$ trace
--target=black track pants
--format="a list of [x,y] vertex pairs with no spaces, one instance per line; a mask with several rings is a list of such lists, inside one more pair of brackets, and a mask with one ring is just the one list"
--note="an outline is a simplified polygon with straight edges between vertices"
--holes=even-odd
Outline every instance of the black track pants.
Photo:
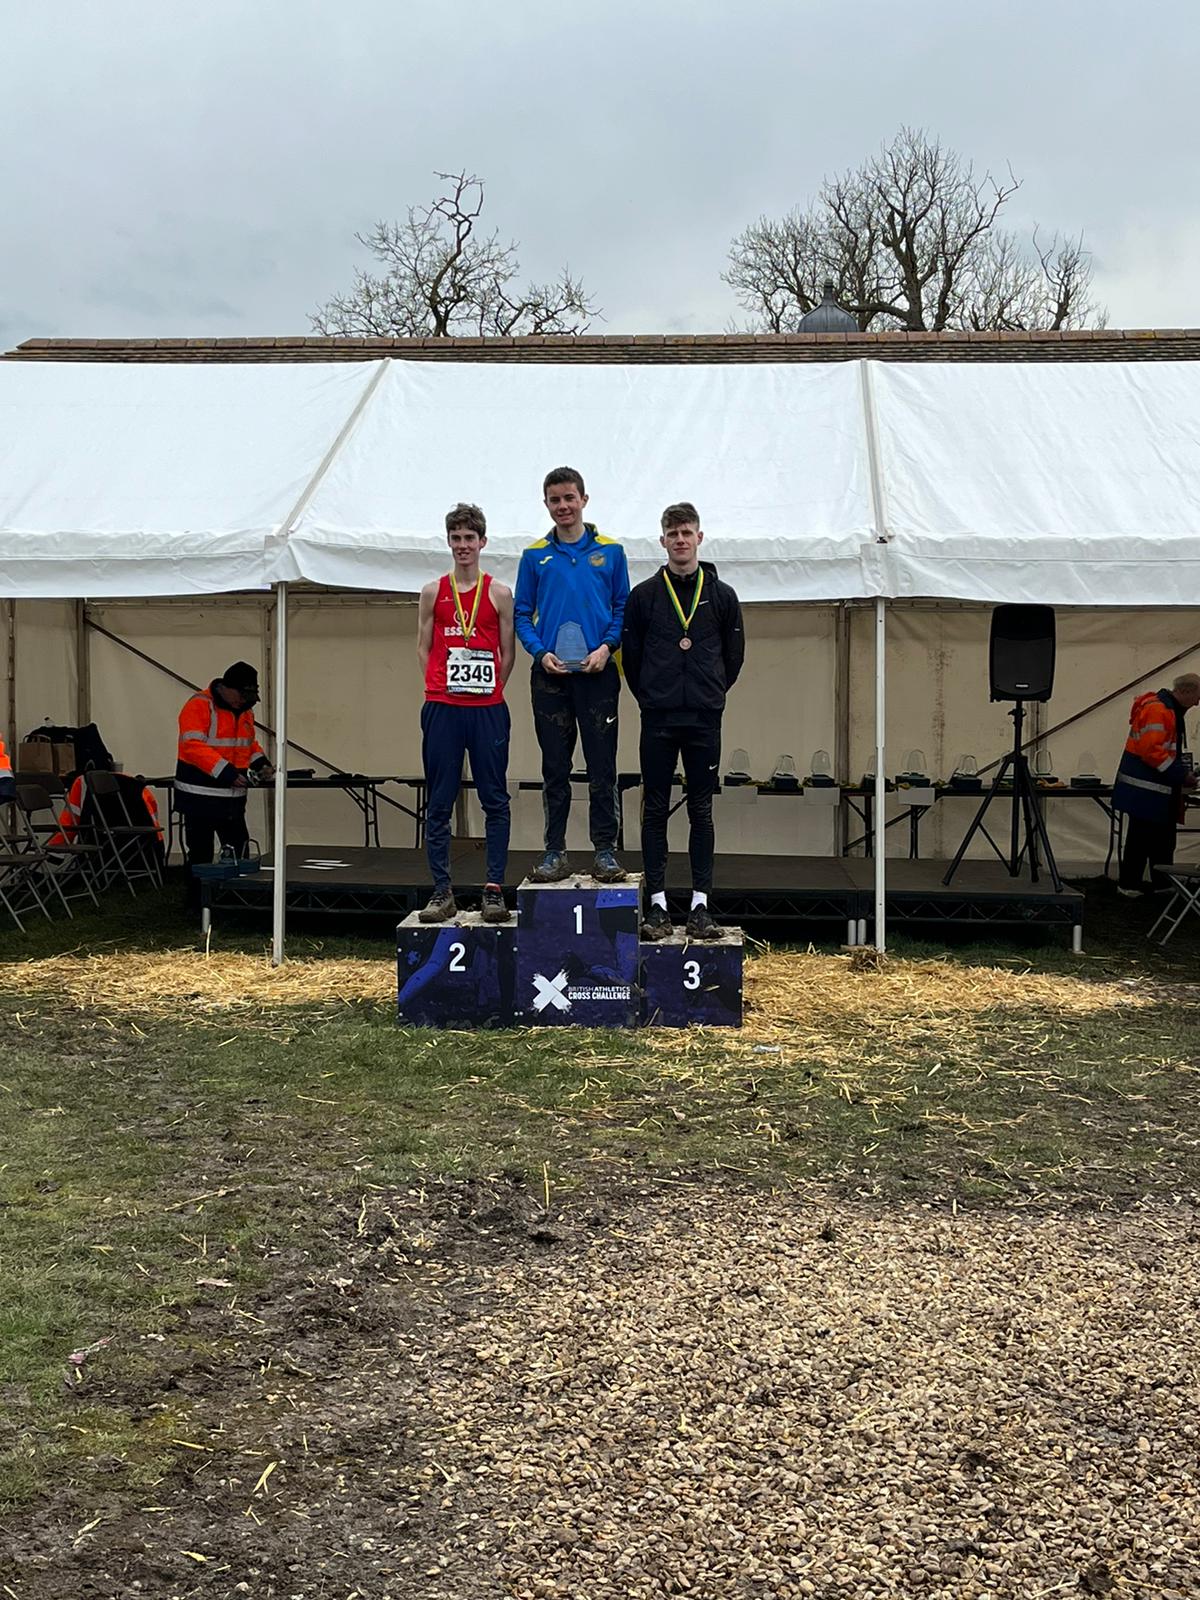
[[689,822],[689,856],[693,889],[708,892],[712,889],[715,842],[711,800],[719,778],[721,728],[719,720],[707,726],[657,726],[644,718],[640,746],[643,802],[641,844],[647,894],[665,889],[668,816],[671,804],[671,785],[678,761],[682,762]]

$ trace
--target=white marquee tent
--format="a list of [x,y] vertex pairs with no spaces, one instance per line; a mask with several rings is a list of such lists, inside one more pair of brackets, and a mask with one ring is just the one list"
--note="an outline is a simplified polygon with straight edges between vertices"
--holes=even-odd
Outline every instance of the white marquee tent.
[[[605,487],[603,526],[652,532],[658,508],[670,498],[694,499],[721,545],[721,570],[747,602],[874,600],[876,604],[876,780],[884,785],[884,603],[890,598],[1039,602],[1062,606],[1119,607],[1189,603],[1200,576],[1200,365],[1188,362],[1033,364],[867,362],[692,365],[431,363],[386,360],[291,365],[0,363],[0,595],[21,598],[209,595],[276,587],[275,729],[281,750],[287,738],[287,586],[300,582],[410,593],[445,559],[441,517],[449,499],[476,498],[488,508],[490,566],[511,578],[521,548],[544,531],[534,481],[548,463],[575,461]],[[876,853],[876,940],[883,946],[884,853]],[[284,879],[276,880],[275,956],[282,958]],[[286,788],[276,790],[276,848],[285,840]],[[634,555],[635,581],[654,564]]]

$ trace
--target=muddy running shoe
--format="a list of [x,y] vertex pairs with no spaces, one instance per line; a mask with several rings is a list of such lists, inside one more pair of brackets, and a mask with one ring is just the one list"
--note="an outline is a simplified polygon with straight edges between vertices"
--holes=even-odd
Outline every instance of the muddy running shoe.
[[538,865],[529,874],[531,881],[542,883],[558,882],[569,876],[571,870],[566,852],[547,850]]
[[452,890],[449,886],[436,889],[430,899],[418,914],[419,921],[426,924],[441,923],[452,919],[456,915],[457,909]]
[[642,923],[641,933],[643,940],[654,941],[669,938],[674,930],[667,910],[652,903]]
[[499,885],[489,884],[484,887],[481,904],[482,919],[485,923],[496,924],[508,922],[510,914],[504,898],[503,890]]
[[695,941],[711,941],[721,938],[721,929],[712,917],[706,905],[699,905],[691,909],[685,929],[687,939]]
[[616,882],[625,880],[627,875],[612,849],[596,851],[593,865],[592,874],[599,882]]

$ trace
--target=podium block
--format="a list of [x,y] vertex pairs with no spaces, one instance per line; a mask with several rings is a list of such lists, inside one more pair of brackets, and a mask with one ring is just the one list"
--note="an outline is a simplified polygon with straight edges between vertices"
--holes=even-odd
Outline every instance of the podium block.
[[460,913],[452,923],[423,925],[414,911],[397,927],[398,1020],[409,1025],[445,1028],[492,1028],[513,1024],[517,926],[514,921],[504,925],[484,924],[479,913]]
[[587,876],[577,875],[556,884],[542,885],[524,881],[516,890],[519,924],[516,1012],[523,1022],[544,1026],[635,1027],[640,1009],[639,975],[640,875],[618,885],[602,884]]
[[720,941],[688,943],[681,928],[666,940],[641,943],[643,1001],[642,1021],[649,1026],[684,1027],[700,1024],[739,1027],[742,1023],[743,934],[741,928],[726,928]]

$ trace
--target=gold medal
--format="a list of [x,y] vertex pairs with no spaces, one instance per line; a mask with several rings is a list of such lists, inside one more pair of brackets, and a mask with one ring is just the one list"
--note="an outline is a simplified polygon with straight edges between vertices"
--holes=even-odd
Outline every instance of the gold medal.
[[690,650],[693,642],[687,633],[699,605],[704,583],[704,572],[702,567],[697,569],[697,578],[694,598],[688,614],[685,616],[669,576],[669,569],[664,567],[663,571],[664,581],[673,607],[684,631],[683,636],[679,641],[679,648],[685,651]]

